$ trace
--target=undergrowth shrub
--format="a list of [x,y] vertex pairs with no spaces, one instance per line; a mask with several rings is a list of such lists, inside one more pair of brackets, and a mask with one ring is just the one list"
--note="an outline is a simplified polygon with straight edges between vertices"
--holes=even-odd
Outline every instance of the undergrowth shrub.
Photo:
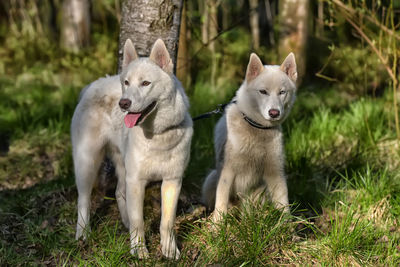
[[332,45],[330,46],[331,54],[326,63],[328,65],[324,73],[325,75],[330,77],[337,85],[337,90],[341,90],[351,95],[359,96],[363,96],[367,94],[380,96],[385,88],[389,78],[377,55],[372,53],[368,48],[357,45],[339,44],[338,46]]

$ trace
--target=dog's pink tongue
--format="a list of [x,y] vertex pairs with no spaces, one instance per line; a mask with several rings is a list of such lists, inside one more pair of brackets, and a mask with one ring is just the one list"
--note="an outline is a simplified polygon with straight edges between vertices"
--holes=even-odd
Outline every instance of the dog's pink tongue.
[[134,113],[136,114],[130,113],[129,113],[125,116],[124,120],[126,127],[131,128],[135,126],[137,122],[141,115],[140,113]]

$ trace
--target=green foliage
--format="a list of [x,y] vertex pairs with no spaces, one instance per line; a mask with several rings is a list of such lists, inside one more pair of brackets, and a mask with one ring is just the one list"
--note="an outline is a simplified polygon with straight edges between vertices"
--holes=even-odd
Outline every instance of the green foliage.
[[[231,96],[237,89],[239,84],[244,81],[246,68],[251,52],[251,37],[248,30],[238,27],[224,33],[216,40],[217,48],[215,52],[211,52],[207,47],[195,40],[191,41],[193,45],[191,49],[192,57],[192,68],[194,71],[192,74],[196,83],[192,85],[195,89],[189,88],[188,92],[198,95],[203,94],[212,94],[211,98],[225,99]],[[280,64],[277,60],[277,56],[274,50],[267,50],[265,47],[256,52],[259,54],[265,64]],[[203,90],[198,86],[202,87],[203,84],[212,90]],[[239,69],[238,66],[244,66]],[[215,67],[215,73],[212,72]]]
[[324,72],[324,75],[329,76],[337,85],[337,89],[352,95],[361,96],[367,94],[373,95],[380,94],[384,90],[383,86],[387,84],[388,76],[384,68],[376,54],[372,54],[368,49],[360,47],[341,44],[337,47],[333,45],[330,48],[331,54],[327,62],[328,66]]
[[[397,44],[400,39],[400,34],[398,26],[399,21],[395,14],[396,13],[394,1],[355,1],[327,0],[329,15],[325,24],[335,27],[331,39],[335,46],[331,46],[331,54],[327,62],[317,75],[322,78],[337,82],[342,85],[341,87],[354,94],[361,95],[367,93],[374,95],[380,95],[387,86],[389,79],[392,87],[393,94],[400,90],[398,68],[398,61],[400,54]],[[400,138],[400,131],[397,102],[397,98],[393,97],[393,104],[397,138]],[[328,77],[321,73],[327,65],[330,65],[334,79]]]

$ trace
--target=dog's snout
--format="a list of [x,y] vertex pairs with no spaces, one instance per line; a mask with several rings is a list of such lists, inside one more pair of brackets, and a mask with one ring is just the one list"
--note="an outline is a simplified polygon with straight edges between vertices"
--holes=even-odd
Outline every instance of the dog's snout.
[[279,117],[280,113],[281,112],[277,109],[270,109],[268,112],[270,117],[272,118],[276,118]]
[[130,102],[132,101],[126,98],[122,98],[121,100],[120,98],[119,104],[120,108],[126,110],[130,107],[132,102]]

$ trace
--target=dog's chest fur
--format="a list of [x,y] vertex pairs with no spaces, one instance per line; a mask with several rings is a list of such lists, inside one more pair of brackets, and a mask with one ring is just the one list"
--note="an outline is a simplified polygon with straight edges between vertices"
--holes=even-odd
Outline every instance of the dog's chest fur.
[[129,134],[129,145],[131,149],[130,153],[134,158],[132,163],[143,171],[142,175],[148,177],[149,180],[160,180],[164,178],[170,178],[178,173],[182,175],[185,168],[188,162],[191,137],[193,132],[189,115],[187,113],[187,117],[180,125],[167,130],[159,134],[152,134],[151,132],[147,132],[141,127],[136,127],[132,128]]
[[264,174],[265,170],[268,166],[269,158],[281,155],[279,160],[283,160],[282,132],[280,127],[265,130],[256,128],[250,125],[243,119],[243,115],[238,109],[236,105],[231,105],[226,112],[227,120],[227,139],[225,147],[225,160],[229,162],[236,174],[235,183],[235,191],[245,191],[250,188],[259,184]]

